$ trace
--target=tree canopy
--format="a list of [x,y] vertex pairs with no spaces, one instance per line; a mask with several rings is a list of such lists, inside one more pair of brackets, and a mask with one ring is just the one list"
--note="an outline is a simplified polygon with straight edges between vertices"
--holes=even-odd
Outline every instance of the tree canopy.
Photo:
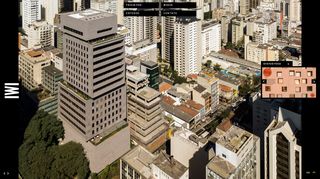
[[214,68],[215,71],[221,71],[222,70],[221,65],[216,63],[213,68]]
[[179,76],[177,71],[174,70],[172,74],[172,79],[174,80],[174,84],[179,84],[188,82],[187,81],[187,79],[185,77]]
[[207,62],[205,64],[206,67],[209,68],[211,67],[212,63],[212,61],[211,60],[207,60]]
[[23,144],[19,147],[19,170],[22,176],[27,179],[32,178],[75,178],[73,177],[82,178],[87,178],[90,172],[89,167],[89,163],[84,153],[83,147],[79,143],[72,142],[62,145],[58,145],[60,138],[63,138],[64,134],[62,123],[56,117],[41,110],[40,109],[31,120],[25,132]]

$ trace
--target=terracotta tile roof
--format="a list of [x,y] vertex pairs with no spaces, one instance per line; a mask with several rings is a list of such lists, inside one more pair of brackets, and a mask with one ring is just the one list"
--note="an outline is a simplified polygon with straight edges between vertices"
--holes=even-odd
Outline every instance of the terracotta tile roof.
[[198,75],[196,74],[190,74],[186,77],[192,79],[197,79]]
[[187,100],[186,103],[186,105],[188,105],[193,108],[197,110],[201,110],[204,106],[192,100]]
[[166,104],[173,105],[175,102],[175,100],[168,96],[163,96],[162,99],[162,101],[166,103]]
[[195,110],[191,108],[190,108],[184,104],[177,106],[177,108],[193,117],[197,115],[197,114],[200,113]]
[[232,91],[231,87],[224,85],[220,84],[219,86],[221,90],[221,91],[226,92],[232,92]]
[[228,128],[229,130],[232,125],[231,121],[229,120],[231,119],[225,119],[227,120],[223,120],[217,127],[219,129],[225,132],[228,131]]
[[37,57],[42,55],[44,53],[42,52],[44,51],[40,50],[35,51],[37,50],[34,50],[27,52],[29,56],[33,57]]
[[159,90],[162,94],[162,92],[166,91],[172,87],[172,85],[168,83],[164,82],[162,82],[159,86]]

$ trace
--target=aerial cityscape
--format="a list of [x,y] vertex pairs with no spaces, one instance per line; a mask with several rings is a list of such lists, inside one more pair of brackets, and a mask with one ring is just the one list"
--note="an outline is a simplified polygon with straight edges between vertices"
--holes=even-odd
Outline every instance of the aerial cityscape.
[[301,98],[316,98],[316,67],[302,67],[301,39],[302,35],[302,0],[19,0],[18,68],[19,81],[23,88],[20,95],[19,144],[19,178],[28,179],[40,178],[145,179],[302,179],[302,129],[301,125],[302,105]]

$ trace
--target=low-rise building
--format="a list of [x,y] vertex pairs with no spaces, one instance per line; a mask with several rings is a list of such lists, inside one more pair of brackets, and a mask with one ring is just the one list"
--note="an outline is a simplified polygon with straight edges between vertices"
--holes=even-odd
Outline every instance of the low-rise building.
[[184,127],[188,129],[189,129],[193,128],[196,123],[201,120],[201,115],[198,111],[188,107],[186,104],[181,104],[176,102],[174,99],[169,96],[163,96],[161,102],[161,106],[163,110],[164,115],[172,120],[174,126],[180,127]]
[[139,179],[143,178],[148,179],[189,179],[189,172],[188,168],[176,160],[171,156],[167,155],[164,151],[161,151],[157,154],[153,154],[144,148],[138,145],[125,154],[120,160],[120,178],[123,179],[131,178],[132,179]]
[[201,138],[191,131],[184,128],[179,128],[178,130],[174,132],[173,136],[171,138],[171,153],[175,159],[184,165],[184,166],[189,167],[189,161],[193,156],[196,151],[197,151],[206,144],[207,140],[203,138]]
[[53,64],[54,62],[54,67],[61,71],[63,71],[63,53],[60,53],[53,55],[52,60]]
[[213,112],[217,111],[219,103],[219,79],[215,77],[210,75],[211,74],[207,74],[201,73],[203,74],[198,75],[197,79],[197,83],[204,87],[211,96],[211,112]]
[[156,179],[189,179],[189,172],[188,168],[179,162],[177,161],[172,157],[162,152],[160,152],[160,153],[151,165],[153,177]]
[[260,64],[261,64],[261,61],[278,61],[279,59],[279,50],[272,46],[273,45],[265,44],[261,44],[253,42],[249,42],[246,47],[246,55],[247,59],[246,60]]
[[232,88],[228,86],[220,84],[219,86],[220,92],[220,97],[221,97],[227,100],[231,100],[234,96],[233,93],[234,95]]
[[21,80],[22,84],[26,89],[31,90],[37,88],[42,82],[42,72],[43,68],[50,65],[50,59],[48,55],[49,54],[46,54],[44,50],[32,50],[29,49],[24,51],[20,51],[19,56],[19,79]]
[[247,178],[251,178],[260,179],[260,141],[258,137],[238,127],[231,124],[230,120],[225,120],[217,127],[216,132],[212,135],[210,140],[215,144],[215,155],[210,161],[207,165],[206,170],[206,179],[226,179]]
[[[58,106],[58,102],[57,95],[53,95],[49,93],[45,97],[42,93],[42,97],[39,97],[39,94],[38,97],[38,110],[44,110],[44,111],[49,113],[50,114],[57,115]],[[46,91],[45,93],[47,93]]]
[[220,87],[220,92],[224,91],[224,95],[229,95],[225,93],[229,93],[231,89],[232,95],[237,96],[239,92],[239,88],[241,84],[241,80],[237,76],[230,74],[219,72],[215,74],[215,77],[219,79],[219,84],[222,85],[218,87]]
[[159,88],[159,92],[163,94],[167,92],[171,87],[172,89],[172,85],[168,83],[164,82],[161,82],[163,83],[160,83]]
[[147,179],[152,177],[152,173],[151,166],[152,162],[155,160],[156,156],[144,148],[138,145],[131,150],[123,156],[120,160],[120,178],[123,179],[129,178],[136,179],[145,178]]
[[46,21],[36,21],[28,25],[28,48],[33,48],[37,46],[44,47],[53,46],[54,44],[54,29],[52,25],[51,25]]
[[204,106],[206,114],[211,112],[212,102],[212,95],[202,86],[200,85],[196,85],[192,90],[192,100],[193,100],[198,103]]
[[50,66],[47,66],[43,68],[42,73],[42,86],[48,90],[53,94],[57,94],[58,92],[58,82],[62,80],[63,79],[63,75],[62,71],[58,70],[52,63]]

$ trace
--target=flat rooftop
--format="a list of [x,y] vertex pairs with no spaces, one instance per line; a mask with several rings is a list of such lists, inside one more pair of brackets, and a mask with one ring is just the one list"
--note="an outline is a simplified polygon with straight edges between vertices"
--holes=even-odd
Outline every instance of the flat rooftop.
[[191,108],[184,104],[176,105],[174,105],[175,102],[171,97],[167,96],[163,96],[161,102],[161,107],[166,111],[172,115],[173,115],[188,123],[197,115],[199,114],[199,112]]
[[220,24],[218,21],[204,21],[204,23],[202,25],[202,30],[204,30],[213,26]]
[[91,21],[99,19],[106,17],[116,16],[113,14],[102,11],[94,9],[85,9],[87,10],[72,12],[66,13],[68,16],[73,18],[85,21]]
[[20,51],[19,55],[23,56],[24,57],[33,63],[36,63],[41,62],[47,60],[49,60],[49,58],[47,54],[46,55],[45,51],[40,49],[41,50],[33,50],[27,49],[29,50],[21,51]]
[[170,89],[172,86],[171,84],[165,82],[161,82],[163,83],[160,83],[159,88],[159,90],[161,93],[166,91]]
[[148,75],[143,73],[137,70],[139,69],[133,65],[128,65],[126,69],[127,69],[127,73],[126,74],[128,78],[133,80],[140,81],[145,79],[149,76]]
[[159,156],[154,160],[153,164],[157,166],[159,168],[164,172],[170,176],[175,179],[179,178],[189,169],[186,167],[182,164],[173,158],[174,157],[170,158],[169,157],[166,153],[160,152]]
[[198,20],[200,20],[193,16],[191,17],[180,17],[176,18],[176,22],[184,24],[188,24]]
[[156,156],[151,153],[144,148],[138,145],[123,156],[122,159],[124,161],[133,168],[141,174],[146,178],[148,178],[152,176],[151,168],[150,165],[156,157]]
[[60,53],[56,54],[56,56],[62,59],[63,59],[63,53]]
[[232,164],[227,161],[223,159],[218,156],[215,156],[215,157],[211,159],[209,163],[207,165],[208,169],[212,171],[217,174],[224,179],[228,179],[233,172],[234,174],[235,168]]
[[229,150],[235,153],[239,153],[238,152],[250,138],[251,137],[254,135],[236,126],[232,125],[225,133],[221,133],[221,134],[218,138],[217,143],[223,146]]
[[154,68],[159,66],[158,65],[156,62],[150,61],[141,61],[141,64],[150,68]]
[[198,78],[203,78],[207,80],[210,84],[215,82],[219,80],[218,77],[217,79],[213,73],[207,73],[202,71],[200,75],[198,75]]
[[58,70],[60,69],[54,68],[56,67],[52,64],[48,66],[43,68],[44,71],[52,75],[62,75],[63,74],[62,71]]
[[182,138],[187,139],[185,140],[191,143],[195,143],[193,144],[199,145],[199,143],[205,144],[207,141],[207,139],[197,136],[196,134],[189,130],[187,130],[183,128],[181,128],[181,129],[175,132],[174,131],[174,136],[178,136]]
[[227,75],[220,72],[218,73],[217,73],[214,75],[218,78],[220,79],[218,80],[229,82],[227,83],[231,83],[235,85],[240,85],[241,83],[240,79],[234,76]]
[[170,88],[168,91],[167,89],[167,94],[172,95],[170,96],[181,98],[185,100],[190,99],[190,97],[189,93],[178,92],[176,87],[174,87]]
[[255,23],[260,24],[271,24],[275,22],[275,21],[270,18],[270,19],[262,17],[258,19],[255,21]]
[[143,88],[139,93],[138,96],[139,96],[147,100],[150,100],[160,96],[160,94],[157,90],[153,90],[155,89],[148,87]]
[[204,106],[198,103],[193,100],[187,100],[186,103],[186,105],[192,107],[192,108],[197,110],[201,110]]
[[200,93],[201,93],[207,89],[199,84],[195,87],[194,86],[194,90],[195,90]]

